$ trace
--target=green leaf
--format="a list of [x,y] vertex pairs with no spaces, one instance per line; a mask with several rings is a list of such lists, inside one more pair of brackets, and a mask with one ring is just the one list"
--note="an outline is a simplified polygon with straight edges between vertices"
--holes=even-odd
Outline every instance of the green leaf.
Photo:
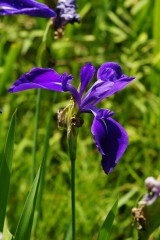
[[39,191],[39,186],[41,179],[43,175],[45,159],[43,159],[43,160],[35,178],[33,182],[32,186],[25,203],[24,208],[17,227],[15,235],[14,240],[26,240],[30,239],[31,232],[32,228],[34,215],[36,204],[37,199]]
[[120,29],[124,29],[122,30],[128,34],[132,34],[132,29],[127,26],[114,12],[110,11],[108,13],[109,18],[114,22],[112,23],[115,23]]
[[8,229],[9,229],[8,225],[7,218],[5,218],[5,221],[3,229],[3,240],[11,240],[13,236],[12,235],[9,231]]
[[[51,132],[52,118],[52,110],[49,114],[49,118],[47,127],[44,145],[44,149],[43,158],[41,164],[41,165],[34,180],[30,191],[27,198],[24,208],[17,227],[14,240],[26,240],[30,239],[31,232],[32,228],[35,235],[35,229],[37,226],[38,219],[41,205],[42,195],[44,184],[45,172],[47,155],[48,153],[49,143],[49,139]],[[32,221],[35,220],[34,222]]]
[[9,190],[11,173],[12,167],[13,152],[15,135],[16,119],[16,111],[15,111],[12,117],[9,128],[4,152],[4,156],[1,163],[0,170],[0,181],[1,185],[0,200],[0,232],[2,232],[5,218],[6,210],[7,203]]
[[64,237],[64,240],[71,240],[72,238],[72,224],[71,222],[68,226],[67,230]]
[[[49,113],[48,125],[47,123],[47,125],[45,139],[44,144],[43,161],[43,168],[42,175],[40,180],[38,193],[36,205],[35,212],[33,227],[33,235],[36,239],[36,232],[38,228],[38,221],[41,209],[42,198],[43,196],[43,191],[45,183],[45,178],[46,166],[46,162],[48,154],[49,146],[49,141],[52,130],[52,126],[53,114],[51,110]],[[52,98],[54,95],[53,93],[53,95]]]
[[118,198],[113,205],[106,218],[101,228],[99,233],[98,240],[109,240],[111,233],[112,228],[114,220],[116,215],[118,203]]

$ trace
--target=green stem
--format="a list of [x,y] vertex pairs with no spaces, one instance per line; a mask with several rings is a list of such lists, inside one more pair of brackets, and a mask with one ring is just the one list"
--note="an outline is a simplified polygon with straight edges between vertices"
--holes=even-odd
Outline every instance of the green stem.
[[68,107],[68,111],[67,114],[68,120],[67,132],[68,146],[69,154],[71,162],[71,197],[72,215],[72,240],[75,240],[75,204],[75,164],[76,158],[77,142],[78,128],[73,125],[71,121],[71,116],[72,118],[73,114],[74,105],[71,104],[69,109]]
[[36,161],[36,157],[37,141],[37,137],[38,127],[38,123],[40,108],[41,91],[41,90],[42,89],[37,89],[37,93],[36,108],[35,118],[34,133],[33,147],[32,156],[32,183],[35,177],[35,171]]
[[46,42],[48,33],[50,28],[51,27],[53,23],[51,19],[49,20],[43,35],[42,42]]
[[71,161],[71,198],[72,214],[72,240],[75,240],[75,161]]
[[[35,118],[34,135],[32,155],[32,179],[31,177],[32,183],[35,177],[36,158],[37,142],[38,123],[39,118],[40,106],[41,93],[41,89],[39,89],[38,88],[37,93],[36,109]],[[45,30],[44,33],[42,40],[42,44],[46,44],[47,38],[48,33],[51,25],[51,20],[49,20]],[[38,55],[38,60],[39,58],[38,62],[39,64],[37,65],[41,65],[41,61],[40,61],[42,57],[42,55]],[[43,48],[42,47],[41,45],[39,49]]]

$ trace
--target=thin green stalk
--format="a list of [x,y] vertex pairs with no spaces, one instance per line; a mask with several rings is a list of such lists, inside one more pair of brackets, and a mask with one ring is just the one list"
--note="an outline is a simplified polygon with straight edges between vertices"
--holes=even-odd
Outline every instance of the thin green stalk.
[[35,118],[34,133],[33,145],[32,158],[32,183],[35,177],[35,173],[36,159],[37,142],[37,138],[38,126],[39,115],[40,109],[40,104],[41,94],[41,90],[39,89],[37,89],[37,93],[36,106]]
[[43,35],[42,42],[46,42],[48,34],[50,28],[53,24],[52,19],[49,20],[44,33]]
[[[40,107],[41,93],[41,89],[38,89],[37,92],[36,109],[35,117],[34,134],[33,144],[32,157],[32,183],[34,179],[35,178],[35,174],[36,158],[37,142],[38,123],[39,117]],[[44,44],[47,40],[47,36],[51,25],[51,21],[49,19],[49,21],[44,32],[44,34],[42,40],[42,44]],[[40,59],[43,56],[42,55],[38,55]],[[41,62],[39,59],[39,63],[41,63]],[[41,45],[40,48],[42,47]],[[42,64],[37,64],[40,65]]]
[[76,158],[77,142],[78,128],[72,124],[71,119],[73,115],[74,109],[74,102],[71,101],[70,108],[69,106],[67,114],[68,120],[67,132],[68,146],[69,154],[71,162],[71,198],[72,216],[72,240],[75,240],[75,230],[76,226],[75,221],[75,164]]
[[71,161],[71,198],[72,214],[72,240],[75,240],[75,227],[76,229],[75,222],[75,161]]

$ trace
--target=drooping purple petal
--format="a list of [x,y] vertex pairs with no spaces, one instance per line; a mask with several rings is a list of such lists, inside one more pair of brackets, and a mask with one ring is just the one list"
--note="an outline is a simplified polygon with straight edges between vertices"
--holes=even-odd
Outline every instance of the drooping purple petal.
[[96,107],[91,105],[88,109],[88,111],[89,109],[91,113],[92,112],[94,116],[95,116],[97,120],[106,119],[114,115],[114,111],[108,110],[110,109],[106,109],[100,108],[100,109]]
[[2,109],[0,107],[0,113],[2,113]]
[[91,129],[95,143],[99,151],[102,155],[102,165],[103,169],[107,174],[111,172],[114,168],[125,151],[127,147],[128,143],[128,136],[126,132],[122,126],[120,124],[110,117],[106,119],[97,119],[95,116]]
[[[63,76],[65,74],[66,78],[67,76],[67,74],[66,73],[62,74],[62,75],[58,74],[55,70],[48,68],[39,68],[35,67],[28,73],[23,74],[14,84],[10,87],[9,92],[17,92],[26,90],[34,88],[42,88],[50,90],[55,91],[63,92],[62,83]],[[70,77],[70,81],[72,80]]]
[[56,13],[54,11],[44,4],[38,2],[34,0],[1,0],[0,3],[0,15],[5,15],[22,14],[27,14],[27,15],[39,17],[46,18],[56,17]]
[[108,110],[110,109],[106,109],[100,108],[100,109],[95,106],[91,105],[88,106],[88,107],[84,109],[84,110],[80,108],[80,111],[83,113],[91,113],[98,119],[105,119],[114,115],[114,111]]
[[89,90],[84,97],[82,104],[82,108],[84,108],[91,104],[94,105],[98,104],[101,101],[105,98],[110,96],[126,87],[126,85],[132,81],[135,77],[129,77],[124,74],[122,74],[122,71],[119,65],[119,64],[112,62],[108,62],[110,63],[106,63],[102,64],[97,73],[98,80],[95,83]]
[[57,17],[53,20],[55,29],[56,29],[60,28],[64,26],[68,23],[80,22],[80,18],[78,14],[76,12],[76,1],[74,0],[58,0],[56,8]]
[[82,95],[90,82],[91,81],[93,77],[95,72],[95,67],[90,63],[85,64],[81,69],[80,72],[80,78],[81,82],[80,91],[81,97]]

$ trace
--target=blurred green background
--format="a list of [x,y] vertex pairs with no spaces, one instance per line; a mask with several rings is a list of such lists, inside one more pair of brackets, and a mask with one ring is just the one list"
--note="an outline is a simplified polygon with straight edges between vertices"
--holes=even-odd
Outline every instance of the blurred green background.
[[[145,192],[144,179],[149,176],[159,177],[160,147],[160,81],[159,77],[160,69],[160,0],[119,0],[115,1],[107,0],[93,1],[77,0],[78,7],[77,11],[81,17],[81,24],[67,25],[63,39],[55,40],[51,34],[45,50],[41,44],[42,37],[48,20],[21,15],[0,17],[0,107],[4,110],[0,118],[0,153],[2,154],[7,131],[11,116],[17,107],[17,119],[16,138],[13,167],[7,213],[7,220],[10,231],[14,232],[31,184],[31,174],[33,137],[36,99],[36,90],[26,91],[14,94],[8,94],[8,89],[17,78],[23,73],[29,71],[35,66],[52,67],[59,73],[66,71],[74,75],[74,83],[77,87],[79,83],[79,70],[88,61],[98,68],[103,62],[112,61],[120,63],[124,73],[130,76],[136,76],[136,80],[121,92],[101,102],[99,106],[116,111],[114,117],[129,133],[130,142],[126,152],[113,172],[107,176],[103,171],[100,164],[101,156],[95,146],[90,129],[93,117],[89,115],[84,115],[84,125],[79,131],[76,167],[76,206],[77,240],[84,239],[97,239],[99,229],[109,210],[119,194],[119,208],[112,234],[110,239],[123,239],[127,240],[136,239],[136,231],[132,225],[131,208],[135,206],[140,198]],[[53,111],[53,116],[52,132],[46,170],[45,185],[40,220],[32,238],[40,240],[63,239],[69,225],[71,218],[70,189],[70,163],[67,153],[66,132],[58,130],[56,116],[57,110],[66,106],[70,98],[69,94],[55,93],[43,90],[40,108],[40,116],[38,126],[38,142],[36,159],[36,170],[42,161],[43,144],[49,109]],[[54,104],[51,99],[54,93]],[[157,231],[156,237],[160,235]]]

